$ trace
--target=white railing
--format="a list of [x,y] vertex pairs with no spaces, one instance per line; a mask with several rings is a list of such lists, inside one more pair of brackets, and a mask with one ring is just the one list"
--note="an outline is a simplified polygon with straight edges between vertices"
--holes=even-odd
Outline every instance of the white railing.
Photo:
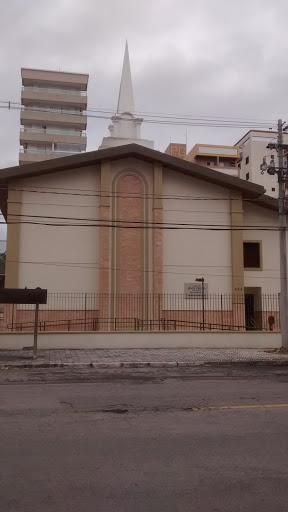
[[87,96],[87,92],[85,91],[69,89],[54,88],[50,88],[27,86],[23,86],[22,89],[24,91],[44,92],[51,93],[69,95],[83,96]]
[[86,132],[80,131],[65,130],[49,129],[33,128],[21,127],[21,132],[33,133],[38,134],[57,134],[62,135],[77,136],[86,137]]
[[56,150],[42,149],[38,149],[20,148],[20,153],[35,154],[39,154],[56,155],[63,156],[67,156],[75,154],[79,154],[83,151],[66,151]]
[[62,108],[47,107],[43,106],[44,107],[38,106],[25,106],[25,107],[20,110],[22,110],[37,111],[45,113],[55,113],[75,115],[82,115],[84,110],[80,109],[76,109],[70,108],[72,109]]

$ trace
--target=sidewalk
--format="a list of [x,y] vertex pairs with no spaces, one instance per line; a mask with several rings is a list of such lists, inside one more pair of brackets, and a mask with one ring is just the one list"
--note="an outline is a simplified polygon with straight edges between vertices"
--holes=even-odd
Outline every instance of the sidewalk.
[[246,349],[139,349],[113,350],[95,349],[93,350],[38,350],[38,359],[33,359],[32,354],[32,350],[20,350],[16,351],[12,350],[0,350],[0,369],[19,368],[79,367],[108,368],[118,368],[122,367],[131,368],[152,367],[156,368],[181,366],[185,367],[201,365],[220,364],[255,364],[288,365],[288,354],[283,354],[268,350]]

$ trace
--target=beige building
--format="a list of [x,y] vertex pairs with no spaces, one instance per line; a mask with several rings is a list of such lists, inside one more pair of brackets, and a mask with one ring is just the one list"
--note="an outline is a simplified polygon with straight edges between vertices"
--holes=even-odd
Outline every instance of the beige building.
[[196,144],[186,156],[185,159],[190,162],[194,162],[232,176],[239,176],[238,165],[238,161],[240,157],[240,152],[239,147],[235,146],[207,145],[208,144]]
[[87,141],[86,134],[87,118],[85,112],[87,108],[87,88],[89,75],[84,74],[23,68],[21,72],[22,82],[21,103],[22,107],[20,118],[20,141],[19,164],[25,164],[80,153],[86,150]]
[[165,151],[166,154],[177,157],[183,159],[185,159],[186,155],[186,144],[180,143],[173,143],[171,142],[168,146]]

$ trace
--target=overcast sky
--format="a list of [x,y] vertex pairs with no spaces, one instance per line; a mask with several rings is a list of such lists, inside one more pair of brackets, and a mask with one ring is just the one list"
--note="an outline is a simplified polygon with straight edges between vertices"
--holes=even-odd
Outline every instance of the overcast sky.
[[[0,23],[0,100],[20,101],[21,82],[20,67],[30,67],[89,73],[88,107],[115,109],[116,105],[126,37],[129,45],[136,109],[141,111],[220,116],[277,119],[286,115],[288,72],[286,61],[288,41],[287,36],[288,0],[187,0],[48,0],[2,0]],[[0,167],[18,164],[19,111],[0,110]],[[190,127],[187,132],[189,149],[197,142],[206,143],[233,144],[245,133],[245,129],[227,129]],[[186,142],[186,127],[143,124],[142,137],[155,140],[155,149],[164,150],[170,141]],[[97,149],[104,135],[108,135],[108,120],[88,119],[88,150]]]

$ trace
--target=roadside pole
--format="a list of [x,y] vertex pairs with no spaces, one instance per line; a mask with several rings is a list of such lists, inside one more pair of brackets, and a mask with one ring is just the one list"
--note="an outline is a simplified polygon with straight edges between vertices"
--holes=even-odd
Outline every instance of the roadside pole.
[[279,165],[278,176],[279,194],[278,198],[279,216],[279,238],[280,260],[280,322],[281,328],[282,348],[288,349],[288,305],[287,282],[287,241],[286,232],[287,228],[285,196],[286,180],[286,169],[284,169],[283,129],[283,124],[282,120],[278,120],[278,149]]
[[288,171],[287,164],[284,168],[284,149],[288,150],[288,145],[283,143],[283,132],[288,129],[287,124],[283,130],[283,123],[282,119],[278,119],[278,139],[276,144],[270,142],[267,147],[269,149],[274,149],[278,151],[278,167],[275,166],[274,156],[272,154],[270,164],[267,164],[266,157],[263,158],[263,162],[260,167],[263,175],[266,171],[269,175],[273,175],[277,174],[279,190],[278,197],[279,229],[280,272],[280,302],[279,306],[280,310],[280,321],[282,348],[288,351],[288,298],[287,275],[287,238],[286,233],[287,229],[286,212],[286,199],[285,195],[286,189],[286,184],[288,181]]

